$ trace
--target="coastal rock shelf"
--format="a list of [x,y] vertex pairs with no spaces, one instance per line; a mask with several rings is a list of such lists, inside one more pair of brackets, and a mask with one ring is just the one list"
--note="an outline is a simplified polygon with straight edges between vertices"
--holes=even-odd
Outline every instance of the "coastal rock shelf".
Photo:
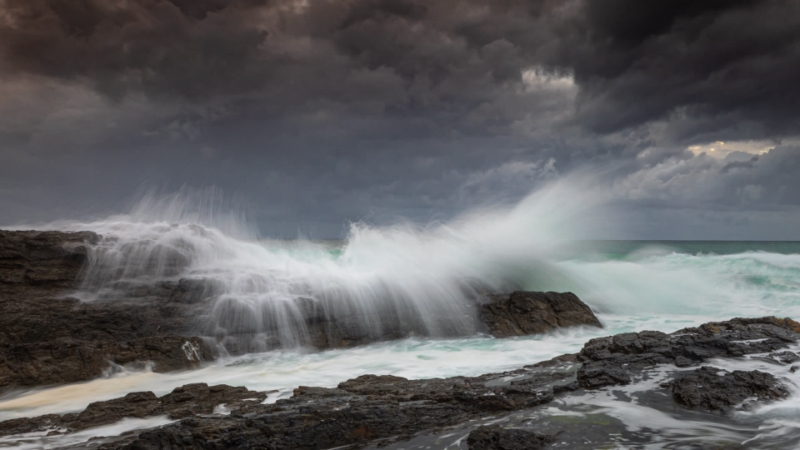
[[214,358],[211,349],[201,338],[193,336],[179,307],[192,292],[179,283],[167,290],[170,294],[159,302],[84,302],[72,297],[80,285],[81,274],[99,237],[91,232],[72,233],[27,231],[0,231],[0,393],[7,389],[81,381],[95,378],[112,368],[110,362],[118,365],[151,363],[156,372],[195,368],[204,360]]
[[[216,280],[179,277],[188,262],[169,251],[154,251],[160,258],[131,262],[142,275],[134,279],[104,278],[92,280],[91,290],[85,284],[86,272],[104,238],[92,232],[20,231],[0,231],[0,393],[11,389],[83,381],[98,377],[117,366],[151,364],[156,372],[192,369],[216,357],[221,340],[231,355],[278,348],[281,344],[275,338],[282,330],[230,331],[220,337],[215,329],[210,331],[208,315],[221,288]],[[571,293],[545,293],[516,292],[476,298],[472,308],[480,329],[499,337],[541,333],[568,326],[602,326],[589,307]],[[311,299],[301,298],[296,304],[305,341],[298,343],[320,349],[341,348],[407,337],[419,330],[403,329],[400,321],[390,322],[377,333],[364,326],[365,318],[356,314],[333,316]],[[166,267],[171,277],[153,279],[151,266]],[[263,347],[254,350],[249,345],[257,336]],[[125,248],[131,258],[137,255],[137,249]],[[90,302],[76,299],[90,296]]]
[[[452,435],[454,430],[468,433],[467,444],[471,449],[516,449],[547,448],[557,442],[569,444],[569,448],[595,448],[603,442],[586,442],[590,427],[565,425],[553,432],[485,424],[522,411],[537,411],[547,417],[547,404],[619,385],[646,385],[654,369],[667,372],[668,381],[649,388],[658,399],[673,398],[674,409],[714,416],[728,414],[745,400],[761,403],[786,398],[790,392],[778,377],[755,370],[731,372],[709,367],[710,358],[739,358],[752,355],[788,374],[791,362],[799,355],[790,350],[800,340],[800,324],[792,320],[769,317],[710,323],[669,334],[654,332],[628,333],[589,341],[578,354],[566,355],[509,372],[441,379],[411,380],[393,376],[364,375],[341,383],[335,388],[298,387],[291,398],[263,404],[269,393],[225,386],[186,385],[160,398],[149,392],[132,393],[120,399],[92,404],[83,413],[13,420],[0,423],[0,435],[55,432],[67,433],[117,421],[124,417],[166,416],[175,422],[156,428],[92,442],[93,449],[216,449],[233,448],[322,449],[353,445],[377,445],[398,448],[424,434]],[[606,445],[612,430],[605,428]]]

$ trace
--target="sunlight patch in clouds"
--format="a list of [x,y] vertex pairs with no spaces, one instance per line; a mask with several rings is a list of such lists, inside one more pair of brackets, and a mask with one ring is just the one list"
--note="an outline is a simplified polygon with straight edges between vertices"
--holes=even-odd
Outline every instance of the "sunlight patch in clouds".
[[739,152],[757,155],[766,153],[777,145],[774,141],[761,141],[750,140],[746,141],[718,141],[700,145],[693,145],[686,148],[693,153],[699,155],[704,153],[710,156],[721,158],[728,156],[729,154]]

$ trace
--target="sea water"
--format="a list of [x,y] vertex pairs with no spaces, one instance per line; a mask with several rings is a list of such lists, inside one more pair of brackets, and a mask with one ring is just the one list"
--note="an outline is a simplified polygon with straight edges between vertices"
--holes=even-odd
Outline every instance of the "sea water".
[[[740,242],[612,241],[580,240],[583,225],[574,219],[591,210],[592,203],[563,201],[570,194],[557,189],[541,191],[510,207],[477,210],[449,222],[421,225],[404,223],[381,227],[353,223],[346,240],[260,240],[229,218],[219,221],[200,216],[183,202],[143,203],[131,213],[91,222],[59,222],[43,228],[97,231],[103,238],[95,250],[78,296],[85,301],[105,301],[121,281],[145,283],[186,278],[211,279],[223,286],[208,305],[209,326],[201,330],[224,346],[227,334],[276,330],[282,348],[263,352],[254,341],[248,354],[223,357],[195,371],[167,373],[121,370],[89,382],[7,393],[0,400],[0,420],[44,414],[80,411],[91,402],[119,397],[133,391],[153,391],[160,396],[185,383],[229,384],[272,392],[269,401],[289,396],[297,385],[329,386],[366,373],[422,378],[474,375],[516,368],[579,350],[592,337],[642,330],[672,331],[710,321],[770,315],[800,318],[800,242]],[[482,292],[500,292],[514,289],[572,291],[594,309],[605,328],[578,327],[535,336],[499,340],[482,334],[470,306]],[[297,300],[312,299],[332,317],[363,315],[365,330],[379,336],[387,321],[398,321],[413,331],[408,339],[319,352],[308,348]],[[594,395],[596,406],[640,428],[648,415],[633,410],[635,403],[618,402],[602,393]],[[763,416],[764,432],[779,435],[774,423],[795,423],[800,412],[800,397],[794,396]],[[37,436],[0,441],[3,446],[46,445]],[[754,439],[759,428],[750,426],[754,431],[732,435],[734,441]],[[780,374],[791,387],[797,381]],[[628,413],[642,420],[626,419]]]

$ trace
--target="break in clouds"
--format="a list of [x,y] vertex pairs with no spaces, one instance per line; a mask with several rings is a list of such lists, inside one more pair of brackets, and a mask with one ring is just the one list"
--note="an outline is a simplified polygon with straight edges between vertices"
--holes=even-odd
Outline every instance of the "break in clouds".
[[577,173],[592,178],[625,227],[606,227],[593,237],[798,239],[800,211],[800,1],[643,1],[633,0],[495,1],[446,0],[438,1],[91,0],[0,0],[0,223],[9,224],[87,217],[119,208],[146,184],[170,192],[186,186],[216,186],[243,199],[252,218],[265,235],[340,237],[347,221],[389,222],[401,217],[422,222],[445,219],[477,205],[515,201],[541,184]]

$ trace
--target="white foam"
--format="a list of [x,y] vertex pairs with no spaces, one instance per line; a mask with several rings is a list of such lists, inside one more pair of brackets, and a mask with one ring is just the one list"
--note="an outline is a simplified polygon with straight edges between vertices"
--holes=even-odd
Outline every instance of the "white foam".
[[174,422],[165,416],[155,416],[143,419],[137,419],[127,418],[113,424],[70,433],[47,436],[47,432],[40,432],[6,436],[0,437],[0,447],[21,450],[41,450],[58,448],[85,443],[94,438],[118,436],[126,432],[157,427]]

